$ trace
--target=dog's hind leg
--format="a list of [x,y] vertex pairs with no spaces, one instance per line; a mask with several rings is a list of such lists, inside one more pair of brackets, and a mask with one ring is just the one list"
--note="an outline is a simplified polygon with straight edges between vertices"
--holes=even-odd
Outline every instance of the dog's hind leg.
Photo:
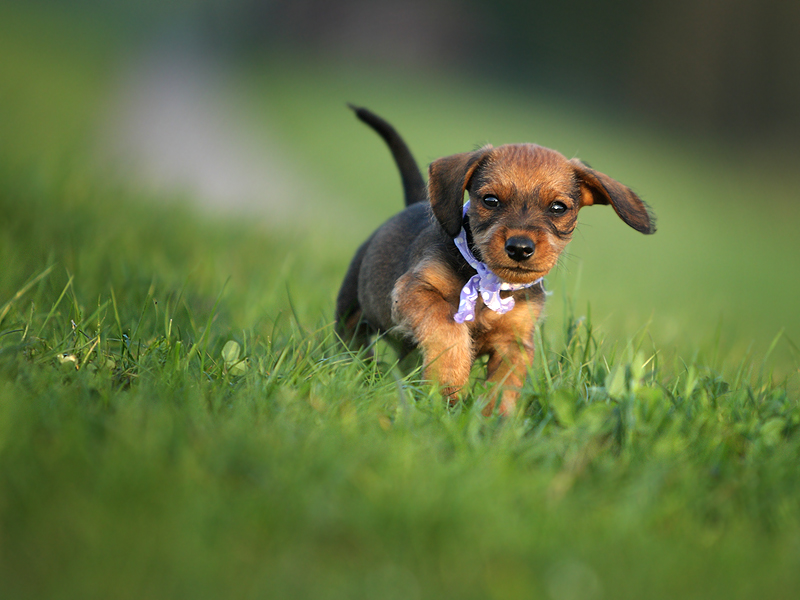
[[358,298],[358,279],[362,261],[367,248],[368,243],[365,243],[357,252],[348,269],[338,295],[335,314],[335,331],[343,343],[348,347],[356,351],[363,349],[369,346],[373,330],[362,318],[362,310]]

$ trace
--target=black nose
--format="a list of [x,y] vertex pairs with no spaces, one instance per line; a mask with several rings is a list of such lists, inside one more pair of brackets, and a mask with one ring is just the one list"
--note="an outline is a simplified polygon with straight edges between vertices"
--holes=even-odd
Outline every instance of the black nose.
[[521,262],[528,259],[534,254],[535,248],[534,242],[529,238],[522,236],[512,236],[506,241],[505,250],[508,256],[514,261]]

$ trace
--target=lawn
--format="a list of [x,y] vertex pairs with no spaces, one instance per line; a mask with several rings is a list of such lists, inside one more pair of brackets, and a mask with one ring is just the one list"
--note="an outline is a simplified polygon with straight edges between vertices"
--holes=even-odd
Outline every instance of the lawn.
[[[797,207],[783,163],[705,141],[701,147],[627,119],[511,90],[483,99],[458,79],[350,70],[289,61],[253,61],[235,72],[243,107],[282,143],[286,154],[333,205],[311,222],[279,224],[208,217],[100,171],[92,159],[90,138],[116,59],[127,50],[126,41],[71,15],[0,8],[0,347],[0,598],[272,597],[277,598],[794,598],[800,588],[800,419],[797,388]],[[332,333],[333,299],[350,254],[364,236],[401,204],[397,177],[381,144],[344,109],[344,101],[360,102],[384,114],[406,135],[421,163],[483,143],[532,140],[581,157],[640,191],[658,213],[660,231],[653,237],[637,235],[600,207],[586,211],[569,259],[547,283],[554,293],[537,340],[537,359],[523,390],[525,411],[513,420],[480,416],[483,385],[477,375],[468,401],[451,410],[413,373],[394,369],[390,353],[374,364],[339,348]]]

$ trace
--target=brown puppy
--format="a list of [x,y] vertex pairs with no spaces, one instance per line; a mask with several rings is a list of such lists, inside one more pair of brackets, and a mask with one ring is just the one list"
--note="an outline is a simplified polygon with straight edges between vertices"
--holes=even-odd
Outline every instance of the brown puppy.
[[654,218],[642,200],[627,187],[575,159],[569,160],[557,152],[530,143],[489,147],[438,159],[431,164],[427,191],[409,149],[390,125],[365,109],[354,108],[360,119],[370,125],[386,140],[400,169],[408,207],[385,223],[359,248],[347,272],[337,300],[337,332],[353,348],[367,348],[372,334],[387,331],[404,351],[418,346],[422,353],[426,379],[439,384],[442,394],[455,400],[467,382],[475,357],[488,354],[488,380],[498,384],[485,412],[489,415],[498,399],[501,414],[513,413],[525,375],[534,355],[533,330],[546,298],[540,279],[552,270],[576,227],[579,208],[596,204],[610,204],[624,222],[644,234],[655,232]]

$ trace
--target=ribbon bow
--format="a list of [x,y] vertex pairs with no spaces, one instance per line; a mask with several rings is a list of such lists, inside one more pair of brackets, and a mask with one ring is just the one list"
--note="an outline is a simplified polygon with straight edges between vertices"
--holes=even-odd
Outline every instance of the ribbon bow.
[[[531,283],[523,284],[513,284],[504,281],[490,270],[486,264],[477,260],[469,248],[465,229],[462,225],[460,233],[454,240],[456,246],[466,261],[477,273],[462,287],[458,311],[454,314],[454,320],[458,323],[474,320],[476,304],[479,292],[488,308],[500,314],[506,313],[514,308],[515,302],[513,297],[501,298],[500,292],[521,290],[541,283],[543,278],[539,278]],[[466,215],[470,203],[468,199],[463,208],[463,215]]]

